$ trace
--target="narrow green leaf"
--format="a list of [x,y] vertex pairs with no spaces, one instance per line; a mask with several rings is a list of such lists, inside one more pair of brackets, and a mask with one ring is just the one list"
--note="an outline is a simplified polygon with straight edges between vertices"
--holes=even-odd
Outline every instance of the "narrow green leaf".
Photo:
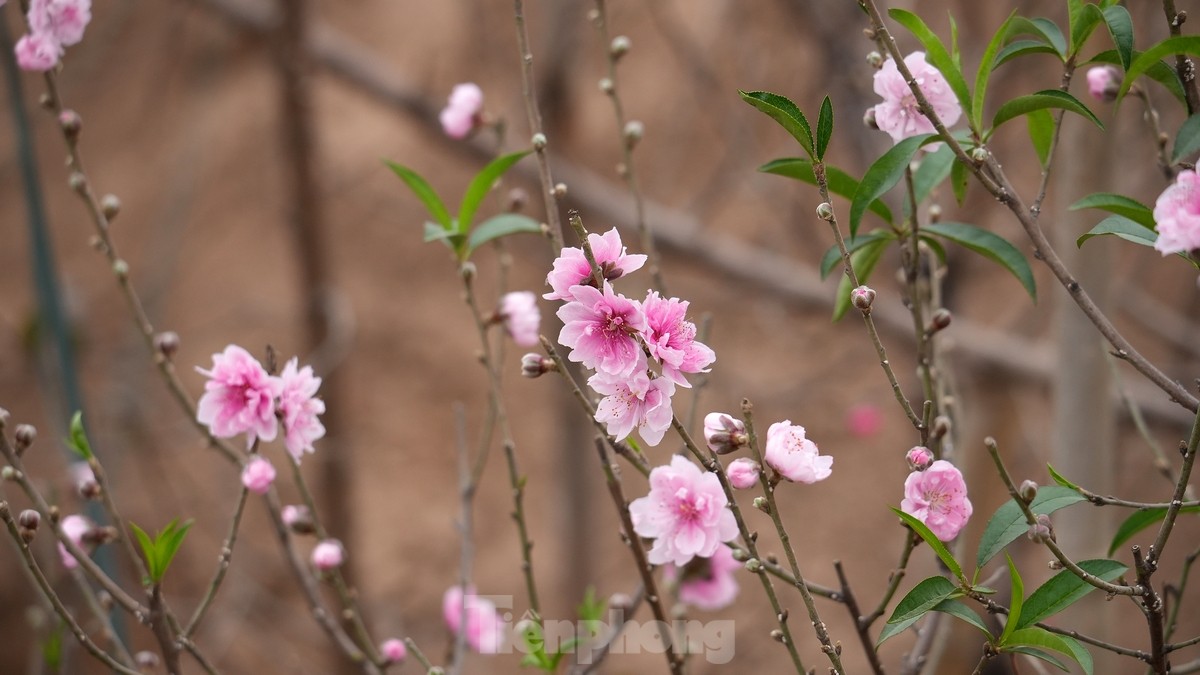
[[951,170],[951,183],[953,191],[957,204],[961,207],[964,202],[969,183],[970,170],[965,164],[956,158]]
[[1103,129],[1103,125],[1097,117],[1082,103],[1077,99],[1069,94],[1058,90],[1044,90],[1037,93],[1018,97],[1003,104],[994,116],[988,136],[994,133],[997,128],[1006,122],[1019,116],[1024,115],[1036,110],[1052,108],[1062,109],[1076,113],[1090,120],[1098,127]]
[[523,215],[512,213],[506,213],[489,218],[471,231],[468,241],[467,254],[489,241],[502,237],[520,233],[541,234],[541,227],[538,221]]
[[1098,7],[1089,2],[1083,4],[1075,3],[1070,13],[1071,37],[1071,54],[1077,54],[1098,25],[1104,21],[1104,16]]
[[1103,17],[1120,58],[1123,70],[1128,70],[1131,64],[1134,41],[1134,32],[1132,19],[1127,9],[1120,5],[1113,5],[1103,10]]
[[[896,239],[896,234],[892,230],[876,229],[869,233],[850,239],[845,242],[848,251],[852,254],[869,244],[882,239],[890,241]],[[833,269],[841,264],[842,258],[839,247],[835,244],[824,253],[820,265],[820,273],[821,279],[825,279]]]
[[923,226],[924,231],[956,243],[999,264],[1013,274],[1027,291],[1032,299],[1036,300],[1036,287],[1031,267],[1023,254],[1006,240],[999,236],[975,226],[963,223],[943,222]]
[[400,164],[385,160],[385,164],[406,184],[424,205],[432,218],[444,228],[448,230],[452,229],[452,222],[448,211],[443,202],[429,183],[421,176],[414,171]]
[[148,568],[152,571],[157,560],[156,549],[154,542],[144,530],[130,520],[129,525],[137,539]]
[[1051,477],[1058,485],[1077,491],[1081,488],[1069,480],[1062,475],[1051,465],[1047,464],[1048,471]]
[[975,130],[982,130],[984,103],[986,98],[988,83],[996,61],[996,55],[1008,34],[1012,18],[1016,13],[1015,9],[995,32],[990,41],[983,55],[976,74],[975,86],[973,94],[973,105],[971,109],[971,128]]
[[423,241],[427,243],[434,241],[441,241],[453,249],[456,248],[456,243],[463,239],[462,235],[457,234],[452,230],[444,229],[441,225],[427,220],[424,224],[424,232]]
[[983,622],[981,618],[961,601],[956,599],[947,599],[932,608],[932,611],[936,611],[949,614],[960,619],[981,631],[987,638],[990,642],[992,637],[988,628]]
[[[981,538],[977,553],[977,567],[981,568],[1012,541],[1026,532],[1029,527],[1019,506],[1010,499],[995,512],[989,521]],[[1058,486],[1042,486],[1030,506],[1031,510],[1036,514],[1048,514],[1086,499],[1072,489]]]
[[934,576],[921,581],[908,592],[897,604],[876,642],[877,647],[891,637],[905,630],[928,612],[946,600],[960,594],[959,589],[951,582],[942,576]]
[[[1008,643],[1015,647],[1027,647],[1038,651],[1048,649],[1060,653],[1077,661],[1075,648],[1061,636],[1038,627],[1028,627],[1013,632]],[[1050,662],[1065,670],[1065,665],[1060,663],[1053,659],[1047,659],[1045,652],[1040,655],[1022,651],[1018,653],[1025,653]],[[1016,649],[1008,649],[1006,644],[1002,643],[1001,651],[1019,651]],[[1085,667],[1085,671],[1090,673],[1090,668]],[[1087,660],[1091,661],[1089,653]],[[1080,666],[1084,665],[1081,661]]]
[[1079,200],[1070,206],[1068,210],[1078,210],[1086,208],[1095,208],[1119,215],[1136,222],[1149,230],[1153,230],[1155,226],[1153,214],[1150,208],[1138,201],[1122,195],[1110,193],[1094,193]]
[[176,521],[172,521],[168,531],[164,533],[160,551],[160,572],[156,581],[161,582],[194,521],[189,520],[180,525]]
[[533,150],[525,150],[498,157],[482,169],[471,181],[463,197],[457,218],[457,231],[461,234],[467,234],[470,230],[471,223],[479,206],[491,190],[498,179],[521,159],[530,154]]
[[[955,158],[953,151],[948,145],[942,144],[938,150],[923,157],[913,177],[913,181],[915,201],[920,204],[926,200],[934,188],[948,177]],[[908,201],[905,200],[906,212],[908,207]]]
[[[1186,104],[1186,96],[1181,82],[1175,69],[1163,61],[1159,60],[1149,66],[1144,75],[1160,83],[1182,104]],[[1104,63],[1119,66],[1121,65],[1120,56],[1115,49],[1101,52],[1082,65]],[[1132,56],[1134,62],[1141,56],[1142,52],[1134,50]]]
[[823,159],[832,135],[834,122],[833,110],[830,98],[825,95],[819,113],[817,129],[816,148],[816,157],[819,161]]
[[1114,235],[1131,242],[1142,245],[1152,247],[1158,236],[1156,232],[1147,229],[1139,223],[1119,215],[1113,215],[1104,219],[1089,231],[1077,239],[1077,246],[1081,247],[1086,241],[1094,237],[1104,235]]
[[999,640],[1000,645],[1006,644],[1016,628],[1022,614],[1024,599],[1024,591],[1023,582],[1010,556],[1006,552],[1006,560],[1010,575],[1011,591],[1011,602],[1007,621]]
[[[1062,611],[1096,589],[1069,570],[1063,569],[1033,592],[1025,602],[1023,610],[1018,619],[1010,615],[1009,622],[1017,629],[1023,628],[1044,620]],[[1079,566],[1087,572],[1109,582],[1114,581],[1128,569],[1125,565],[1116,561],[1105,559],[1094,559],[1078,562]]]
[[1081,667],[1085,675],[1093,675],[1094,671],[1094,665],[1092,656],[1085,646],[1075,639],[1064,635],[1058,635],[1059,638],[1067,648],[1069,648],[1074,659]]
[[94,456],[84,428],[81,411],[76,411],[72,417],[69,427],[69,434],[68,445],[78,456],[84,460],[89,460]]
[[776,121],[795,138],[810,157],[814,154],[813,137],[809,123],[800,109],[789,99],[780,95],[763,91],[746,92],[738,90],[742,99]]
[[871,203],[886,193],[900,181],[913,157],[922,145],[936,138],[936,134],[923,134],[902,140],[886,152],[868,168],[852,199],[850,215],[850,235],[855,236],[863,215]]
[[1200,113],[1189,117],[1182,125],[1176,135],[1172,155],[1172,162],[1176,163],[1200,150]]
[[[1167,511],[1165,507],[1136,510],[1119,526],[1109,547],[1107,555],[1111,556],[1122,545],[1139,532],[1161,521],[1165,518]],[[1200,506],[1187,506],[1180,509],[1180,513],[1193,513],[1200,512]]]
[[[867,243],[851,255],[851,263],[860,282],[866,284],[880,259],[890,240],[886,239],[881,239]],[[850,293],[852,289],[849,276],[843,275],[839,283],[837,292],[832,320],[836,322],[842,318],[850,307]]]
[[1015,41],[1007,45],[996,55],[993,70],[999,67],[1005,63],[1016,58],[1030,54],[1039,53],[1046,53],[1055,55],[1057,57],[1058,53],[1053,46],[1042,41],[1026,39]]
[[927,62],[939,70],[956,96],[963,110],[968,111],[972,110],[971,95],[961,69],[955,58],[950,55],[941,40],[925,23],[919,16],[906,10],[894,8],[888,11],[890,17],[905,27],[915,36],[925,49]]
[[1026,655],[1047,662],[1065,672],[1069,672],[1069,668],[1065,662],[1048,652],[1037,648],[1023,645],[1012,645],[1014,646],[1004,648],[1000,651]]
[[894,507],[889,507],[897,515],[923,539],[932,548],[934,552],[950,571],[962,584],[968,583],[960,565],[945,545],[926,525],[916,518]]
[[1067,45],[1066,38],[1057,24],[1048,18],[1039,17],[1030,19],[1030,23],[1036,26],[1038,32],[1043,35],[1058,52],[1061,58],[1065,61],[1067,54]]
[[[811,160],[804,158],[784,158],[769,162],[758,168],[758,171],[791,178],[813,185],[817,184]],[[858,181],[843,171],[835,167],[825,165],[827,187],[830,193],[852,199],[859,186]],[[895,222],[889,207],[882,200],[876,199],[868,208],[890,224]]]
[[945,264],[947,260],[945,248],[940,241],[933,237],[927,236],[923,234],[919,234],[920,240],[932,249],[941,264]]
[[1137,78],[1144,74],[1163,58],[1170,55],[1183,54],[1194,56],[1200,55],[1200,36],[1196,35],[1172,37],[1165,39],[1139,55],[1134,56],[1133,60],[1128,68],[1118,95],[1118,100],[1124,96]]
[[1053,116],[1048,109],[1033,110],[1026,115],[1026,119],[1030,138],[1042,167],[1045,168],[1048,164],[1052,147],[1055,124]]
[[46,668],[45,672],[56,673],[62,672],[63,640],[67,625],[60,620],[51,627],[40,647],[43,663]]

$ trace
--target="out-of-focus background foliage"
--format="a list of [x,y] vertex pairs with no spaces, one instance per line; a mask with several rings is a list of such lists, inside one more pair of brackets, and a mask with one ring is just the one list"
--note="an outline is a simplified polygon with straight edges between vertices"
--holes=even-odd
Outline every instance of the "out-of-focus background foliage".
[[[468,439],[475,439],[487,407],[476,339],[453,262],[442,246],[421,243],[424,212],[380,160],[389,158],[419,170],[450,200],[500,146],[490,132],[463,143],[442,136],[435,116],[455,82],[479,82],[489,114],[505,120],[504,149],[524,148],[529,140],[510,2],[363,0],[312,3],[305,58],[288,51],[277,3],[255,0],[97,0],[85,42],[69,51],[60,80],[65,103],[83,116],[83,152],[96,189],[122,199],[113,232],[157,328],[179,332],[178,369],[197,395],[202,379],[192,371],[230,343],[299,356],[325,377],[330,433],[303,466],[348,548],[354,577],[377,638],[410,634],[438,661],[448,644],[440,609],[442,590],[456,582],[459,557],[455,403],[465,407]],[[610,34],[630,36],[633,48],[620,64],[618,86],[629,117],[646,125],[634,159],[671,294],[690,300],[694,318],[712,315],[709,343],[719,355],[697,409],[736,412],[743,396],[753,400],[760,425],[790,418],[836,460],[831,480],[779,490],[806,575],[830,586],[840,559],[863,605],[874,606],[901,549],[902,531],[886,507],[899,505],[905,474],[904,452],[918,440],[892,399],[860,321],[829,322],[837,274],[822,283],[814,270],[832,238],[814,214],[816,189],[754,171],[762,162],[800,152],[781,130],[738,99],[737,89],[779,91],[813,114],[826,93],[838,111],[830,162],[858,175],[891,141],[860,122],[873,96],[864,17],[851,0],[611,1]],[[1116,392],[1135,398],[1172,463],[1189,418],[1120,363],[1110,367],[1095,333],[1074,337],[1065,294],[1039,265],[1036,305],[1004,271],[973,255],[952,250],[945,297],[955,321],[943,337],[956,388],[957,461],[967,473],[976,516],[960,540],[969,560],[987,518],[1006,498],[983,452],[983,436],[996,436],[1016,476],[1048,483],[1047,460],[1103,492],[1159,502],[1170,494]],[[197,520],[165,584],[173,606],[189,611],[211,572],[239,486],[235,472],[208,449],[165,394],[103,259],[89,247],[91,223],[66,185],[61,134],[37,102],[43,81],[28,73],[21,78],[56,261],[93,443],[113,478],[126,516],[150,530],[177,516]],[[548,617],[568,618],[589,584],[603,597],[637,585],[583,418],[559,378],[518,378],[519,350],[507,350],[506,384],[535,545],[534,562]],[[592,3],[529,1],[527,11],[553,170],[591,231],[619,227],[634,249],[633,204],[617,173],[621,145],[608,100],[596,85],[605,72],[605,51],[587,17]],[[29,462],[66,513],[79,509],[60,447],[67,415],[37,302],[13,114],[6,105],[0,125],[0,406],[42,431]],[[222,595],[198,641],[226,673],[327,673],[339,667],[285,570],[258,504],[253,504]],[[1198,371],[1196,274],[1184,262],[1114,240],[1085,247],[1082,277],[1134,342],[1175,378],[1189,383]],[[1155,166],[1155,139],[1133,99],[1118,110],[1091,102],[1079,80],[1072,88],[1109,126],[1106,135],[1071,117],[1043,219],[1066,251],[1101,215],[1065,213],[1065,206],[1093,191],[1123,192],[1150,204],[1166,184]],[[517,615],[526,607],[508,484],[496,449],[476,503],[476,584],[481,594],[515,596]],[[34,672],[44,623],[11,545],[0,556],[0,673]],[[735,618],[737,656],[726,672],[783,672],[787,654],[767,636],[775,622],[749,574],[735,608],[710,618]],[[945,35],[954,14],[965,64],[972,72],[988,39],[1015,3],[901,2]],[[877,315],[902,383],[915,392],[911,334],[889,255],[876,273]],[[1145,649],[1144,625],[1133,603],[1092,596],[1074,616],[1083,630]],[[945,187],[937,194],[944,218],[981,224],[1032,253],[1012,218],[974,185],[961,209]],[[1058,86],[1061,74],[1052,58],[1036,55],[999,68],[990,107],[1009,96]],[[542,292],[552,255],[543,240],[525,235],[505,244],[514,262],[509,287]],[[1034,191],[1041,176],[1021,123],[1012,123],[994,141],[994,150],[1022,190]],[[1115,515],[1095,509],[1076,527],[1055,521],[1076,558],[1102,556]],[[968,672],[979,656],[978,636],[957,627],[936,647],[939,673]],[[864,668],[844,606],[821,601],[820,608],[854,673]],[[543,218],[533,161],[527,159],[507,178],[493,210],[515,186],[532,194],[525,212]],[[1167,35],[1156,3],[1133,3],[1139,49]],[[1022,539],[1013,548],[1031,588],[1049,576],[1046,554]],[[1190,517],[1182,521],[1160,579],[1177,578],[1179,559],[1200,541]],[[845,419],[854,406],[875,406],[884,416],[879,432],[855,437]],[[296,189],[297,121],[307,120],[312,186]],[[661,656],[612,657],[606,673],[659,672]],[[496,253],[477,255],[485,304],[495,299]],[[1065,21],[1065,2],[1017,2],[1019,12]],[[517,657],[475,657],[471,672],[517,672]],[[1150,87],[1171,134],[1184,116],[1167,93]],[[807,664],[823,661],[805,620],[793,619]],[[913,640],[902,635],[881,651],[891,672]],[[909,580],[936,573],[927,550],[917,549]],[[66,673],[94,668],[68,638]],[[765,515],[749,513],[768,550],[780,553]],[[287,103],[283,72],[300,67],[300,98]],[[1098,656],[1099,672],[1133,672],[1135,665]],[[17,2],[3,8],[11,40],[19,36]],[[644,271],[621,283],[633,297],[651,282]],[[626,470],[629,497],[643,495],[645,483]],[[650,453],[661,464],[677,444],[667,441]],[[798,595],[783,592],[794,618],[804,613]],[[134,629],[135,647],[150,648],[150,636]],[[50,543],[41,538],[43,558],[56,570]],[[693,672],[717,671],[694,657]],[[1098,32],[1092,52],[1110,47]],[[1200,629],[1189,617],[1180,637]],[[917,44],[897,29],[906,51]]]

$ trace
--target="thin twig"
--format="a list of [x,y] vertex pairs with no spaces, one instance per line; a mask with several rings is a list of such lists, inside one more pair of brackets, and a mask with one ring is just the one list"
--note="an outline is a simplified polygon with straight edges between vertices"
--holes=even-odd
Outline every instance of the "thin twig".
[[835,560],[833,564],[840,584],[841,594],[844,599],[844,603],[855,627],[856,633],[872,671],[876,675],[884,675],[885,671],[879,657],[876,647],[869,634],[869,628],[864,621],[865,617],[861,615],[859,607],[840,560]]
[[523,0],[514,0],[514,14],[519,52],[521,60],[522,89],[537,162],[548,226],[548,235],[555,255],[564,247],[563,231],[557,203],[556,186],[553,180],[546,151],[547,141],[542,124],[540,112],[534,87],[533,62],[525,20]]
[[215,598],[228,571],[248,496],[248,491],[244,486],[239,495],[237,504],[225,539],[222,545],[218,558],[217,567],[200,604],[194,611],[186,627],[179,636],[179,640],[187,640],[194,634]]

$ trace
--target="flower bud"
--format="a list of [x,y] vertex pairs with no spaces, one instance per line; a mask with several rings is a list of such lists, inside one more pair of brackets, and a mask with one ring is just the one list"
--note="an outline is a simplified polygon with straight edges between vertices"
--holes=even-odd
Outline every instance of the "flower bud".
[[81,128],[82,121],[80,116],[75,111],[67,109],[62,111],[58,116],[58,120],[65,137],[70,141],[74,141],[78,138]]
[[547,146],[548,142],[547,138],[544,134],[539,132],[532,135],[531,143],[535,150],[543,150]]
[[26,449],[30,447],[36,438],[37,434],[37,430],[33,425],[27,424],[18,424],[14,431],[14,442],[15,450],[18,456],[22,455]]
[[770,633],[770,637],[774,640],[781,643],[786,643],[786,639],[781,629],[773,629]]
[[1020,485],[1018,489],[1018,494],[1021,500],[1025,502],[1026,504],[1031,503],[1036,496],[1038,489],[1038,484],[1031,480],[1025,480]]
[[180,343],[180,339],[178,334],[172,331],[165,331],[155,335],[154,340],[154,345],[157,351],[168,360],[172,359],[179,347]]
[[31,542],[40,524],[41,514],[35,510],[27,509],[21,512],[17,519],[18,527],[22,540],[26,543]]
[[567,195],[568,189],[566,184],[560,182],[555,185],[552,191],[552,193],[555,198],[562,199]]
[[102,488],[94,478],[81,481],[77,484],[77,491],[80,497],[86,500],[96,500],[100,498],[102,494]]
[[929,325],[926,330],[931,335],[945,329],[951,324],[952,318],[951,312],[943,307],[934,312],[931,317]]
[[832,206],[827,202],[822,202],[817,206],[816,211],[818,218],[826,221],[830,221],[833,219],[834,213]]
[[611,95],[615,89],[615,85],[612,79],[605,77],[600,80],[598,84],[601,91],[606,94]]
[[621,35],[613,38],[610,45],[610,54],[614,59],[618,59],[627,53],[631,47],[631,40],[627,36]]
[[548,372],[554,372],[558,370],[557,364],[551,359],[536,353],[527,353],[521,358],[522,370],[522,376],[529,378],[536,378]]
[[121,259],[118,259],[113,263],[112,268],[114,274],[120,281],[124,281],[127,279],[129,272],[129,266],[127,262]]
[[160,658],[156,652],[146,650],[137,652],[134,657],[135,662],[142,670],[153,670],[157,669],[160,662]]
[[276,477],[276,471],[270,461],[259,455],[248,460],[244,466],[241,476],[241,481],[245,489],[255,494],[264,495],[269,492],[272,484]]
[[624,142],[629,149],[633,149],[640,141],[644,134],[644,126],[642,122],[637,120],[631,120],[625,124],[623,131]]
[[1049,518],[1046,514],[1038,514],[1035,524],[1031,525],[1027,533],[1028,538],[1036,543],[1043,544],[1049,541],[1055,541],[1055,537],[1052,525]]
[[632,608],[634,604],[633,600],[629,595],[622,593],[615,593],[610,596],[608,603],[608,606],[611,610],[623,612]]
[[863,123],[866,128],[873,130],[878,130],[879,128],[876,120],[876,116],[874,108],[868,108],[863,116]]
[[508,192],[508,204],[507,211],[513,213],[520,212],[528,202],[529,196],[527,192],[521,188],[514,188]]
[[751,558],[746,561],[744,565],[747,570],[752,573],[760,573],[763,569],[763,565],[757,558]]
[[984,162],[988,158],[989,154],[988,150],[981,146],[980,146],[973,149],[971,153],[972,159],[977,162]]
[[407,649],[405,644],[401,639],[392,638],[383,642],[379,648],[380,653],[389,664],[398,664],[404,661],[407,655]]
[[115,194],[107,194],[102,197],[100,205],[103,214],[107,220],[111,222],[119,214],[121,207],[120,199]]
[[320,542],[314,548],[311,555],[311,562],[316,569],[323,572],[332,570],[339,567],[344,563],[346,554],[342,543],[335,539],[327,539]]
[[754,507],[764,513],[770,514],[771,510],[768,502],[765,497],[759,496],[754,499],[752,503]]
[[745,425],[742,421],[724,413],[713,412],[705,415],[703,432],[707,444],[710,450],[719,455],[729,454],[736,451],[748,443],[748,437]]
[[758,483],[761,471],[760,465],[753,460],[746,458],[741,458],[732,462],[726,469],[726,473],[731,485],[736,489],[744,490],[752,488]]
[[315,527],[311,513],[308,507],[303,505],[285,505],[281,512],[281,518],[284,524],[294,533],[304,535],[311,534],[315,531]]
[[87,186],[87,180],[84,174],[74,170],[69,176],[68,181],[68,186],[74,191],[81,194]]
[[876,296],[876,292],[868,286],[863,285],[852,290],[850,294],[851,303],[858,309],[865,312],[869,310]]
[[942,215],[942,208],[937,204],[931,204],[928,209],[928,216],[931,223],[938,223]]
[[933,454],[929,449],[923,446],[915,446],[906,453],[906,460],[909,466],[912,471],[923,471],[928,468],[933,461]]
[[1117,68],[1111,65],[1103,65],[1090,68],[1086,75],[1088,91],[1092,98],[1101,103],[1110,103],[1115,101],[1122,85],[1122,74]]
[[7,481],[14,481],[20,474],[11,466],[5,465],[0,471],[0,479]]
[[878,69],[882,68],[884,61],[884,57],[877,51],[873,50],[866,55],[866,62],[873,68]]

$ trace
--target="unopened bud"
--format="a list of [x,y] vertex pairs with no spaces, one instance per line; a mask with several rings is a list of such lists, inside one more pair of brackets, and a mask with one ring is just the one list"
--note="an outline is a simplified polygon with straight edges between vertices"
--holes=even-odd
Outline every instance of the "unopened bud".
[[68,181],[68,185],[74,192],[82,193],[87,185],[86,177],[81,172],[75,171],[70,174]]
[[873,68],[878,69],[882,68],[884,61],[884,57],[877,51],[870,51],[866,56],[866,62]]
[[17,523],[21,528],[29,530],[36,531],[40,524],[41,516],[38,511],[31,509],[26,509],[21,512],[17,519]]
[[942,208],[937,204],[931,204],[928,209],[928,216],[931,223],[939,223],[942,213]]
[[529,196],[527,192],[521,188],[513,188],[508,195],[508,212],[518,212],[522,210],[528,202]]
[[615,85],[612,79],[605,77],[600,80],[598,84],[601,91],[606,94],[611,95],[615,89]]
[[403,640],[392,638],[382,642],[379,649],[380,653],[389,664],[398,664],[403,662],[407,656],[407,648]]
[[610,596],[608,603],[609,608],[616,611],[626,611],[632,608],[633,604],[633,600],[629,595],[622,593],[615,593]]
[[971,153],[972,159],[977,162],[984,162],[988,157],[989,153],[987,149],[981,146],[973,149]]
[[100,205],[102,212],[107,220],[112,221],[119,214],[121,207],[120,199],[115,195],[110,193],[103,196]]
[[555,198],[562,199],[567,195],[568,189],[566,183],[558,183],[553,187],[552,193]]
[[822,202],[817,206],[816,211],[818,218],[827,221],[831,221],[835,215],[832,206],[827,202]]
[[308,507],[303,505],[285,505],[281,512],[281,518],[283,522],[293,533],[306,535],[311,534],[315,531],[315,525],[310,511]]
[[744,490],[754,487],[760,479],[761,469],[760,465],[755,461],[748,458],[740,458],[730,463],[726,470],[726,474],[732,487],[736,489]]
[[732,556],[734,560],[741,562],[746,562],[749,558],[749,554],[746,550],[739,548],[733,548],[732,551]]
[[522,365],[522,376],[529,378],[536,378],[548,372],[556,372],[558,369],[556,362],[542,355],[534,353],[528,353],[523,356],[521,361]]
[[770,506],[766,498],[762,496],[757,496],[752,503],[754,508],[768,514],[771,512]]
[[18,456],[22,455],[33,443],[37,435],[37,430],[33,425],[27,424],[18,424],[14,431],[14,440],[15,450]]
[[906,460],[911,470],[916,471],[923,471],[928,468],[933,461],[933,454],[929,449],[923,446],[915,446],[906,453]]
[[335,539],[326,539],[317,544],[314,548],[311,555],[311,562],[318,571],[329,571],[341,566],[345,562],[346,552],[341,542]]
[[129,266],[127,262],[121,259],[119,259],[113,262],[112,269],[114,274],[119,280],[123,281],[128,278],[129,270]]
[[1038,488],[1039,487],[1037,483],[1031,480],[1024,480],[1020,485],[1018,489],[1018,494],[1021,500],[1027,504],[1033,501],[1037,494]]
[[53,109],[54,105],[54,100],[49,93],[42,93],[38,98],[38,104],[43,108],[49,110]]
[[952,318],[951,312],[944,308],[940,308],[932,314],[927,331],[930,335],[945,329],[951,324]]
[[748,572],[755,573],[760,573],[763,569],[762,562],[755,558],[751,558],[746,561],[744,565]]
[[83,499],[90,500],[97,500],[102,494],[102,489],[96,480],[82,480],[77,486],[78,493]]
[[874,108],[868,108],[863,116],[863,123],[868,129],[877,130],[879,129]]
[[532,135],[531,143],[535,150],[543,150],[547,146],[548,142],[547,138],[544,134],[539,132]]
[[67,109],[61,112],[58,118],[60,126],[65,136],[68,140],[73,141],[78,138],[81,128],[82,121],[79,115],[75,111]]
[[101,526],[92,528],[82,535],[81,541],[94,546],[99,546],[118,539],[120,535],[114,526]]
[[5,465],[0,471],[0,479],[7,481],[14,481],[20,474],[11,466]]
[[774,640],[781,643],[785,643],[786,639],[781,629],[773,629],[770,633],[770,637]]
[[469,261],[465,261],[460,267],[459,272],[461,277],[468,282],[473,280],[476,277],[477,271],[475,264]]
[[169,360],[175,355],[180,345],[180,339],[178,334],[172,331],[164,331],[154,336],[154,345],[157,351]]
[[850,297],[852,305],[863,312],[868,311],[871,307],[876,296],[876,291],[865,285],[853,289],[850,293]]
[[748,443],[749,439],[744,422],[725,413],[714,412],[705,415],[703,432],[706,443],[710,450],[719,455],[729,454],[736,451]]
[[642,122],[637,120],[631,120],[625,124],[623,131],[624,142],[629,149],[633,149],[640,141],[643,137],[644,133],[644,126]]
[[610,54],[614,59],[618,59],[627,53],[631,47],[631,40],[627,36],[621,35],[612,39],[610,46]]
[[134,657],[135,663],[142,669],[154,670],[158,667],[160,660],[157,653],[150,651],[138,651]]
[[1056,559],[1048,561],[1047,565],[1049,570],[1056,571],[1063,569],[1062,563]]

